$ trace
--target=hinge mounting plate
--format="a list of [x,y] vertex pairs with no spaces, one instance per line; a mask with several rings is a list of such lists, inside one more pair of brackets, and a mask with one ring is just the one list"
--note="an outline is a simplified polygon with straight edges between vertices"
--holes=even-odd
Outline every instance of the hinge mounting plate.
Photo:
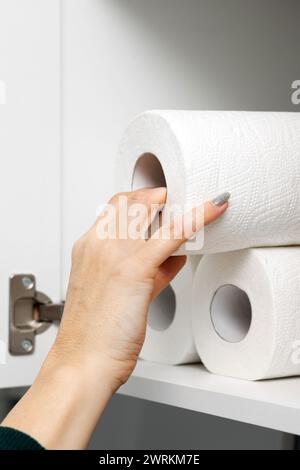
[[28,355],[33,354],[35,347],[35,336],[44,332],[48,329],[53,322],[60,321],[63,313],[64,303],[54,304],[48,296],[36,290],[36,280],[34,275],[30,274],[16,275],[10,276],[9,285],[9,352],[13,355]]

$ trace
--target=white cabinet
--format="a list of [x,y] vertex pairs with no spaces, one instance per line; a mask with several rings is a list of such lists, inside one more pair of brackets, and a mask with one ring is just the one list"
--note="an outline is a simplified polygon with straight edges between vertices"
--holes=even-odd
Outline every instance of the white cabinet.
[[[295,110],[290,100],[290,87],[300,69],[295,60],[300,37],[297,13],[290,9],[289,2],[269,2],[230,0],[226,3],[203,0],[58,0],[0,0],[0,329],[0,338],[5,346],[5,359],[0,367],[0,388],[27,385],[32,382],[57,333],[55,325],[36,338],[36,347],[33,354],[14,356],[8,353],[8,290],[9,276],[14,273],[33,273],[37,279],[37,288],[56,301],[64,299],[69,269],[72,242],[94,221],[97,209],[114,191],[114,160],[120,137],[129,120],[137,113],[150,108],[215,109],[268,109]],[[300,378],[258,384],[254,384],[212,376],[198,366],[174,368],[140,363],[133,377],[120,393],[299,434],[300,404]]]
[[5,357],[0,366],[0,388],[30,384],[35,376],[37,371],[55,336],[55,327],[51,327],[46,333],[37,337],[35,350],[33,354],[22,356],[13,356],[8,353],[8,292],[10,275],[16,273],[31,273],[36,276],[39,289],[55,300],[60,300],[60,243],[61,237],[60,144],[60,0],[0,0],[0,78],[2,89],[6,89],[6,98],[0,105],[0,303],[0,338],[5,347]]

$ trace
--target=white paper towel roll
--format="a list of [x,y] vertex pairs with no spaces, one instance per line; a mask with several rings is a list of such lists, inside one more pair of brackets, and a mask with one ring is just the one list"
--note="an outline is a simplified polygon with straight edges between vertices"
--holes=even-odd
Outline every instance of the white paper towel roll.
[[192,313],[192,285],[195,272],[201,258],[198,256],[188,258],[186,266],[183,269],[166,290],[154,301],[150,307],[148,317],[148,324],[145,342],[141,354],[141,358],[149,361],[174,365],[197,362],[200,361],[195,348],[192,332],[192,321],[191,317]]
[[127,129],[120,148],[120,154],[117,164],[117,186],[120,191],[167,184],[168,190],[168,202],[193,205],[216,196],[223,191],[228,191],[232,194],[230,211],[206,230],[204,247],[196,253],[216,253],[257,246],[291,245],[300,243],[300,113],[294,113],[168,111],[151,111],[138,116]]
[[261,248],[223,254],[209,255],[202,260],[195,275],[193,293],[193,332],[197,350],[205,366],[213,373],[244,379],[251,380],[300,375],[300,247],[288,248]]

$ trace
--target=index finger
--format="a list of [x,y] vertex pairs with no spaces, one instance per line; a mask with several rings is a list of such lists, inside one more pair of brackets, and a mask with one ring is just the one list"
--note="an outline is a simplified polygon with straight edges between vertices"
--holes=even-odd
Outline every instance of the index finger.
[[[142,263],[150,264],[154,267],[158,267],[177,251],[180,247],[182,245],[188,241],[189,236],[182,231],[182,218],[179,220],[180,226],[176,226],[176,223],[169,227],[170,237],[167,239],[159,234],[164,231],[164,227],[160,228],[158,232],[158,236],[153,236],[137,254],[140,258]],[[197,217],[197,207],[192,211],[192,215],[197,231],[201,230],[201,228],[210,224],[224,214],[228,208],[228,200],[230,196],[228,192],[227,201],[225,197],[221,203],[218,203],[209,201],[204,206],[204,219]],[[176,236],[178,232],[183,236]],[[202,212],[202,208],[200,207],[200,212]],[[186,215],[190,217],[190,213]]]

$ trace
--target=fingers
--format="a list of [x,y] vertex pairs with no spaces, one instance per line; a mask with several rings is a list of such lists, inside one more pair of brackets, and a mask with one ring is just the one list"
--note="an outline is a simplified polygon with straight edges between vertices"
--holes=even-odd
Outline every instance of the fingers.
[[[166,201],[167,196],[167,192],[166,188],[147,188],[129,193],[128,202],[128,223],[132,222],[132,224],[137,233],[137,238],[149,238],[148,230],[152,223],[154,227],[158,227],[159,221],[157,217],[158,213],[162,211]],[[156,224],[153,224],[155,220]]]
[[[135,191],[126,193],[120,193],[115,195],[101,213],[96,222],[96,228],[99,223],[101,228],[106,226],[109,222],[111,233],[115,233],[117,239],[131,238],[134,239],[140,238],[144,235],[156,216],[158,212],[162,210],[166,201],[167,196],[167,192],[166,188],[146,188]],[[135,232],[133,237],[131,232]],[[130,229],[130,238],[128,232]]]
[[[149,266],[157,268],[163,263],[186,242],[200,231],[205,226],[211,223],[220,217],[228,208],[229,193],[225,193],[202,206],[197,207],[183,216],[177,217],[168,225],[161,226],[147,242],[143,244],[142,248],[137,250],[136,255],[142,263],[145,262]],[[110,203],[117,211],[113,216],[113,230],[108,231],[102,230],[105,238],[107,234],[116,233],[116,239],[136,240],[144,237],[145,232],[157,213],[157,211],[162,209],[166,201],[167,196],[167,192],[166,188],[148,188],[128,193],[121,193],[113,197]],[[146,210],[142,213],[142,217],[138,218],[135,207],[136,204],[141,206]],[[101,230],[103,224],[105,229],[105,221],[98,219]],[[153,207],[157,208],[153,213]]]
[[[184,217],[176,220],[169,226],[164,226],[160,228],[138,253],[142,262],[149,263],[157,267],[158,267],[163,263],[186,242],[202,228],[212,223],[224,214],[228,208],[228,200],[230,196],[227,192],[227,201],[223,195],[223,199],[217,198],[212,202],[207,202],[204,207],[199,207],[184,215]],[[186,225],[186,221],[188,221],[188,230],[184,229]]]
[[157,276],[156,276],[154,288],[152,296],[153,301],[170,283],[176,276],[185,265],[187,260],[186,256],[179,256],[177,257],[171,257],[166,260],[159,268]]
[[167,195],[167,189],[162,187],[158,188],[146,188],[130,192],[120,193],[114,196],[109,202],[117,207],[118,207],[122,199],[127,199],[128,204],[132,204],[137,203],[145,204],[148,209],[151,208],[151,205],[157,205],[161,207],[165,204]]

